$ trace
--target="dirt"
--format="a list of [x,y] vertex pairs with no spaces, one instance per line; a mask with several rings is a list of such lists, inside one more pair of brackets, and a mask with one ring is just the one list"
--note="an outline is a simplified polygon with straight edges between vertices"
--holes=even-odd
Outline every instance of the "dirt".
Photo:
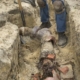
[[[33,40],[30,41],[30,39],[28,43],[27,41],[27,44],[23,45],[21,45],[20,51],[20,55],[18,56],[22,56],[18,59],[20,59],[19,62],[20,66],[19,64],[19,71],[20,69],[23,70],[18,73],[26,73],[22,71],[26,69],[24,66],[24,62],[26,65],[30,65],[30,66],[26,68],[34,70],[35,68],[35,72],[33,71],[27,71],[30,72],[26,74],[27,78],[30,79],[29,77],[32,77],[29,75],[34,74],[35,74],[37,70],[37,67],[36,66],[39,60],[40,50],[41,49],[40,42]],[[58,62],[62,64],[63,63],[68,62],[72,62],[73,64],[74,74],[76,70],[77,72],[76,66],[75,68],[76,63],[75,65],[76,61],[75,63],[75,58],[73,54],[73,52],[70,48],[69,45],[69,42],[65,48],[62,48],[58,47],[60,51],[61,52],[57,54],[57,58]],[[21,79],[19,80],[23,79],[24,80],[24,79],[20,77]],[[57,34],[54,35],[57,36]]]
[[[36,48],[36,44],[37,42],[35,40],[33,40],[35,42],[34,45],[33,45],[33,42],[32,43],[30,42],[30,44],[26,44],[27,47],[26,48],[23,46],[23,47],[21,47],[20,51],[22,52],[23,55],[24,55],[24,57],[21,57],[24,58],[24,61],[23,62],[27,62],[25,64],[29,64],[30,66],[32,66],[32,69],[34,69],[34,68],[37,69],[36,65],[39,60],[39,56],[40,54],[39,53],[40,53],[40,44],[39,47]],[[76,80],[76,77],[80,75],[77,74],[77,76],[75,75],[75,73],[77,71],[76,61],[75,61],[75,58],[73,54],[73,50],[71,50],[71,47],[69,46],[70,45],[70,42],[68,42],[68,44],[66,45],[66,47],[62,48],[58,46],[59,49],[60,50],[60,53],[57,54],[57,60],[58,60],[58,62],[62,64],[62,63],[65,63],[65,62],[72,62],[73,65],[74,75],[75,76],[75,80]],[[56,23],[55,23],[55,19],[54,18],[50,20],[52,24],[52,27],[50,29],[56,39],[56,41],[58,39],[58,36],[56,32],[56,28],[55,28]],[[28,74],[25,75],[31,75],[32,73],[35,73],[35,72],[31,72],[30,70]],[[31,50],[34,50],[34,51],[31,51]],[[27,56],[25,56],[25,53]],[[22,62],[19,62],[22,63]],[[52,13],[53,14],[53,12]],[[33,47],[33,46],[35,46]],[[30,48],[28,49],[28,48]],[[38,49],[36,50],[36,49]],[[27,50],[29,50],[27,51]],[[30,51],[28,52],[28,51]],[[29,53],[27,54],[27,53]],[[30,69],[30,67],[29,68]],[[31,77],[29,76],[29,77]],[[52,16],[52,15],[51,16]],[[24,49],[25,48],[25,49]],[[35,49],[34,49],[35,48]],[[20,61],[20,60],[19,60]],[[23,64],[22,64],[23,65]],[[34,65],[35,65],[35,66]],[[22,68],[21,68],[22,69]],[[36,71],[36,70],[35,70]],[[28,78],[28,77],[27,77]],[[21,79],[20,80],[21,80]],[[24,80],[24,79],[23,79]]]
[[[32,70],[35,69],[34,71],[27,71],[30,72],[26,74],[27,78],[31,79],[28,77],[31,77],[31,73],[32,74],[36,73],[37,69],[36,65],[39,59],[40,47],[39,42],[38,45],[36,45],[36,41],[35,40],[31,40],[34,41],[29,43],[31,44],[26,44],[25,46],[21,47],[20,52],[21,52],[23,56],[21,57],[24,59],[23,62],[22,62],[19,60],[19,63],[23,63],[21,64],[23,65],[23,64],[24,61],[26,65],[27,64],[33,67],[31,67]],[[75,56],[72,54],[75,54],[70,45],[70,42],[67,43],[69,44],[65,45],[67,46],[63,48],[59,47],[58,47],[60,51],[59,55],[58,53],[57,55],[57,59],[61,64],[67,62],[72,62],[74,72],[74,76],[75,80],[79,80],[80,79],[76,79],[79,75],[78,69],[79,71],[79,65],[78,67],[77,63],[75,59]],[[58,36],[56,32],[56,26],[55,28],[56,24],[55,19],[53,16],[55,16],[53,9],[50,7],[50,12],[51,10],[50,14],[50,18],[51,16],[50,20],[52,24],[52,27],[50,29],[52,33],[56,39],[57,41],[58,37]],[[69,34],[68,29],[66,32],[67,37]],[[22,66],[23,67],[18,69],[22,69],[24,67]],[[22,79],[20,76],[20,80]],[[39,47],[35,47],[38,46],[39,45]],[[28,67],[29,69],[31,68],[29,67]],[[23,72],[22,70],[21,74]],[[22,58],[18,58],[20,59]]]
[[[39,60],[40,51],[41,47],[41,45],[40,41],[36,39],[31,39],[28,35],[25,40],[27,40],[26,43],[27,44],[20,44],[19,53],[19,66],[18,64],[19,69],[18,74],[19,72],[18,76],[19,80],[31,80],[31,74],[35,74],[35,73],[39,72],[36,66]],[[76,78],[80,76],[80,70],[78,65],[76,64],[79,62],[75,62],[78,60],[76,60],[74,55],[72,54],[75,54],[70,45],[70,41],[68,39],[68,45],[67,43],[66,47],[62,48],[58,46],[58,47],[60,51],[61,52],[57,54],[57,60],[61,63],[68,62],[72,62],[74,73],[75,80],[79,80],[79,78]],[[50,7],[50,21],[52,24],[51,28],[50,29],[50,30],[55,38],[56,38],[57,41],[58,37],[58,36],[56,32],[56,26],[55,28],[56,24],[54,16],[55,18],[55,15],[52,7]],[[68,34],[69,36],[69,31],[67,29],[66,34],[69,39]],[[38,24],[40,24],[40,21],[37,21]],[[12,22],[16,24],[18,23],[15,23],[15,21]],[[67,20],[67,24],[68,23],[67,25],[69,24]],[[15,14],[15,16],[13,18],[17,16]],[[3,6],[5,7],[4,4]],[[11,17],[10,20],[11,22]],[[29,21],[31,20],[30,18]],[[29,24],[31,25],[30,22]]]

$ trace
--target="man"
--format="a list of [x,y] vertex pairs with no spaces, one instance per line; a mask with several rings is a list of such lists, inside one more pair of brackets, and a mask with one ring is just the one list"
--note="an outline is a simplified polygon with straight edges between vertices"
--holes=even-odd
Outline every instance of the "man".
[[[64,47],[67,43],[67,38],[65,34],[66,28],[66,12],[64,2],[61,0],[52,0],[52,2],[54,6],[55,12],[55,16],[57,27],[58,37],[59,35],[58,40],[58,45],[62,47]],[[47,0],[37,0],[37,2],[40,8],[40,13],[42,25],[41,23],[40,28],[47,28],[51,27],[51,25],[49,19],[49,11],[48,7]]]

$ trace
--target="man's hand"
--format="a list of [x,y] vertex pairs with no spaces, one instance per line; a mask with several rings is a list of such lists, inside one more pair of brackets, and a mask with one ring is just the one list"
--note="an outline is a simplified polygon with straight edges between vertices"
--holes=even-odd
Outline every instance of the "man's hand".
[[45,7],[45,2],[42,0],[37,0],[37,2],[40,8],[41,7]]

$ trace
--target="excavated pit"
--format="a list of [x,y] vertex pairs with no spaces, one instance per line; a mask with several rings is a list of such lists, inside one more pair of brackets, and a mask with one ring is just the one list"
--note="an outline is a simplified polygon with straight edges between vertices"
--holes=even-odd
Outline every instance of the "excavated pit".
[[[7,76],[6,80],[31,80],[31,74],[35,74],[35,73],[39,72],[36,66],[36,65],[38,62],[40,53],[41,45],[40,41],[37,39],[36,38],[32,39],[28,36],[24,36],[24,40],[26,41],[26,44],[20,44],[20,42],[18,42],[19,48],[17,46],[18,50],[17,48],[18,54],[17,52],[18,56],[18,59],[17,57],[18,66],[17,63],[15,65],[17,66],[17,70],[15,67],[14,65],[14,67],[10,67],[11,69],[11,71]],[[58,61],[63,63],[67,61],[72,61],[73,63],[74,77],[75,79],[73,80],[79,80],[80,78],[79,74],[80,72],[79,66],[80,66],[79,62],[78,61],[80,60],[78,55],[79,55],[79,49],[80,46],[76,47],[76,44],[75,44],[77,40],[74,36],[76,35],[72,33],[74,33],[75,32],[77,36],[78,35],[80,38],[79,33],[80,32],[75,31],[75,28],[73,27],[72,29],[72,26],[77,26],[76,25],[74,21],[75,19],[73,21],[73,16],[69,16],[71,15],[70,7],[71,6],[67,5],[67,29],[66,33],[68,37],[68,43],[66,47],[64,48],[62,48],[58,47],[60,51],[59,55],[58,53],[57,56]],[[26,23],[26,27],[30,27],[31,28],[35,26],[39,26],[41,22],[40,23],[39,13],[38,15],[39,10],[36,6],[36,8],[31,7],[31,5],[27,5],[29,6],[23,6],[25,17]],[[10,10],[8,12],[8,17],[7,22],[9,22],[18,26],[18,28],[23,26],[22,23],[22,22],[19,10],[18,8]],[[50,7],[49,5],[50,9],[50,20],[52,24],[52,27],[50,29],[55,38],[57,39],[56,26],[55,28],[56,24],[54,14],[54,12],[51,4],[49,1]],[[14,70],[18,71],[16,73],[16,77],[14,72]],[[21,4],[25,5],[27,4],[23,3]],[[15,63],[14,61],[15,61],[14,59],[13,62],[11,63]],[[75,49],[75,47],[78,48],[78,49]],[[72,40],[75,39],[75,41]],[[79,44],[78,42],[76,43]],[[68,4],[68,2],[66,3]],[[13,65],[15,64],[11,64]],[[0,79],[2,80],[2,78]],[[5,80],[4,78],[3,80]],[[13,68],[15,69],[12,69]]]
[[[26,44],[20,45],[19,54],[19,72],[18,77],[19,75],[19,80],[31,80],[31,74],[34,74],[39,72],[36,66],[38,62],[40,54],[41,45],[39,41],[36,39],[31,39],[28,35],[27,37],[25,36],[24,38],[26,42]],[[70,43],[70,39],[68,45],[64,48],[60,48],[59,46],[60,52],[57,56],[57,59],[61,62],[63,63],[67,61],[72,61],[74,65],[73,66],[75,80],[76,80],[76,76],[77,78],[75,71],[76,73],[76,69],[75,65],[77,65],[75,62],[75,58],[73,54],[73,51],[70,49],[72,49],[70,45],[69,47]],[[12,16],[11,19],[9,19],[10,22],[16,24],[18,22],[22,22],[21,21],[20,16],[20,14],[18,10],[16,11],[17,10],[13,10],[8,13],[11,15],[13,14],[14,15],[12,20]],[[51,12],[50,14],[51,18],[53,19],[50,19],[51,23],[52,23],[52,27],[49,29],[51,30],[53,34],[56,38],[57,40],[56,28],[53,26],[56,26],[55,19],[56,18],[52,18],[53,15],[54,17],[53,13],[54,15],[54,12]],[[69,33],[70,31],[70,30],[69,26],[70,28],[68,20],[69,20],[68,16],[67,15],[67,27],[68,25],[66,33],[67,35],[68,37],[69,39],[70,36],[68,36],[69,35],[71,34]],[[29,25],[30,26],[29,27],[33,27],[34,25],[33,26],[33,21],[28,22],[31,23],[30,25],[28,23],[27,26]],[[29,14],[25,14],[28,15],[30,19],[33,19],[32,15],[30,16]],[[16,21],[16,22],[12,22],[15,21],[14,18],[16,15],[16,19],[19,19],[17,20]],[[18,24],[20,23],[17,24],[19,25],[16,25],[21,27],[22,25],[22,23]],[[37,23],[40,24],[40,23],[41,22]],[[28,20],[28,17],[27,18]]]

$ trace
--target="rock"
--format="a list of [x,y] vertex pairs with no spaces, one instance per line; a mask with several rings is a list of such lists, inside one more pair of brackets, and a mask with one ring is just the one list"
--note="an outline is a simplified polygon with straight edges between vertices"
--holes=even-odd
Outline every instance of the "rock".
[[60,67],[66,67],[64,66],[68,67],[69,71],[68,69],[68,72],[64,73],[66,74],[61,73],[61,78],[63,79],[67,78],[67,79],[69,78],[73,78],[74,77],[73,72],[72,66],[69,64],[67,65],[63,65]]
[[28,34],[28,37],[31,33],[31,30],[33,29],[26,27],[20,27],[19,32],[19,34],[23,36],[27,36]]
[[7,20],[7,18],[8,14],[6,13],[0,13],[0,27],[4,26]]
[[11,80],[12,80],[14,79],[12,78],[17,79],[17,74],[18,74],[17,70],[19,69],[17,69],[18,63],[18,48],[19,42],[18,27],[17,26],[10,23],[6,23],[6,25],[5,26],[0,28],[0,80],[8,80],[6,79]]
[[[0,73],[0,79],[2,80],[6,80],[10,71],[11,67],[11,63],[10,60],[6,54],[6,52],[2,49],[0,49],[0,70],[1,68]],[[4,76],[5,74],[5,78]]]

